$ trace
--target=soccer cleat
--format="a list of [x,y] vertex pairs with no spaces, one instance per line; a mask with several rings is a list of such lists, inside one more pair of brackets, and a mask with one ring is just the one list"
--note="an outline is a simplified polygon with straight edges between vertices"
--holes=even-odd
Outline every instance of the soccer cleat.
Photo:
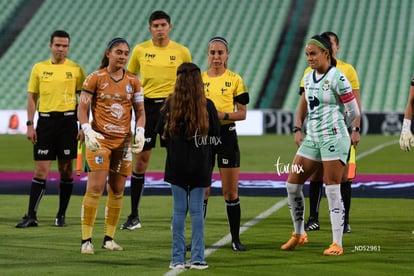
[[123,248],[119,245],[113,240],[107,240],[107,242],[106,240],[102,246],[102,248],[107,249],[113,251],[123,251]]
[[57,227],[62,227],[66,226],[65,219],[65,218],[63,215],[55,218],[55,223],[53,224]]
[[281,246],[281,250],[287,251],[294,250],[297,246],[302,245],[306,243],[308,243],[308,237],[306,231],[303,235],[297,234],[296,234],[293,232],[290,239],[286,243]]
[[305,225],[305,231],[313,231],[320,230],[320,226],[319,221],[311,218],[310,217]]
[[171,264],[170,263],[169,268],[173,270],[178,270],[185,269],[185,265],[181,263],[177,263],[175,264]]
[[134,217],[128,216],[128,217],[125,223],[121,225],[120,229],[123,230],[125,229],[132,230],[136,229],[141,228],[141,225],[139,217]]
[[343,248],[337,245],[339,244],[336,243],[332,243],[328,249],[324,250],[323,254],[327,256],[338,256],[343,254]]
[[193,262],[192,264],[191,262],[190,269],[192,269],[201,270],[206,269],[208,268],[208,264],[205,262]]
[[235,251],[246,251],[246,250],[245,246],[242,245],[240,241],[233,241],[231,247],[232,245],[232,250]]
[[91,255],[94,254],[94,248],[91,242],[92,241],[87,241],[81,244],[81,250],[80,248],[81,254],[87,254]]
[[28,215],[26,215],[22,218],[24,219],[17,224],[16,223],[16,228],[23,228],[32,227],[36,227],[38,226],[38,222],[36,217],[32,217]]
[[345,223],[344,226],[343,233],[351,233],[351,228],[349,223]]

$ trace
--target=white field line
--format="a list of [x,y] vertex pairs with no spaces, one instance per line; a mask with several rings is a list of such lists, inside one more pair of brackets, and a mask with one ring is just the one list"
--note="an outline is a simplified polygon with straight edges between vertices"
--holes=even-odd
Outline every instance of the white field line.
[[[278,202],[268,209],[263,212],[240,227],[240,234],[241,234],[248,229],[264,219],[265,219],[274,213],[287,204],[287,198],[284,199]],[[221,239],[205,250],[205,257],[207,257],[214,252],[225,245],[230,243],[231,241],[231,236],[232,235],[228,234]],[[170,270],[170,271],[164,274],[164,276],[169,276],[178,275],[186,271],[184,270]]]
[[356,160],[359,160],[380,150],[391,145],[393,145],[399,143],[398,139],[393,141],[390,141],[386,143],[380,144],[379,145],[368,150],[360,153],[356,155]]

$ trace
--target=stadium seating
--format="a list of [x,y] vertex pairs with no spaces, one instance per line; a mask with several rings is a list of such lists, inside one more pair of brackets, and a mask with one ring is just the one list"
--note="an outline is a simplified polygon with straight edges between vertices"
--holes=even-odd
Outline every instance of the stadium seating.
[[24,0],[11,0],[7,1],[0,1],[0,12],[1,10],[0,17],[0,27],[2,27],[12,16],[15,11],[18,7],[23,1]]
[[[414,71],[413,33],[414,29],[413,21],[414,11],[414,2],[409,0],[393,1],[394,0],[368,1],[351,0],[347,1],[325,1],[319,0],[315,9],[308,30],[308,38],[315,34],[330,30],[335,32],[339,35],[341,48],[338,54],[338,58],[354,65],[358,73],[361,86],[361,100],[364,111],[404,111],[407,100],[411,75]],[[297,106],[299,82],[307,65],[305,55],[296,66],[296,70],[289,89],[283,106],[284,110],[295,110]],[[304,49],[305,45],[300,46]]]
[[99,65],[107,41],[116,36],[124,36],[132,45],[151,38],[148,28],[148,18],[151,12],[157,9],[163,9],[171,15],[173,27],[171,38],[187,46],[192,53],[193,61],[205,70],[207,66],[207,43],[210,38],[218,35],[223,36],[229,41],[231,54],[228,67],[242,76],[249,88],[253,104],[261,88],[286,15],[290,0],[275,1],[271,0],[256,1],[246,0],[208,0],[170,1],[166,0],[156,1],[123,1],[121,6],[119,1],[104,0],[88,1],[79,0],[63,1],[45,0],[44,3],[7,52],[0,60],[0,66],[5,69],[0,72],[3,81],[0,100],[0,109],[14,108],[25,109],[27,84],[33,62],[49,58],[50,54],[48,47],[50,33],[55,29],[65,29],[71,34],[71,45],[69,57],[83,65],[87,73],[94,71]]

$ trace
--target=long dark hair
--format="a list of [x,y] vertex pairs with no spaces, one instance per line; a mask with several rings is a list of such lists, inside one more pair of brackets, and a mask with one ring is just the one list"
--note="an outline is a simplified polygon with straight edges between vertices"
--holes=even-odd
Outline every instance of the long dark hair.
[[209,118],[207,108],[207,100],[205,96],[203,83],[199,67],[193,63],[182,63],[177,70],[177,78],[173,93],[169,95],[162,109],[163,110],[167,110],[163,134],[164,138],[169,137],[171,138],[178,135],[184,131],[184,134],[187,139],[191,139],[196,133],[199,135],[204,137],[208,135],[209,125]]

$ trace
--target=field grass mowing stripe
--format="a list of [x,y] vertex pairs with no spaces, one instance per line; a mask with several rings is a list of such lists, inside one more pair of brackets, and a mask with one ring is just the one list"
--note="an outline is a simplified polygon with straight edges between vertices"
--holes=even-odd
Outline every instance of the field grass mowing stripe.
[[391,145],[393,145],[399,143],[398,139],[393,141],[390,141],[386,143],[384,143],[372,148],[372,149],[366,151],[358,154],[356,156],[356,160],[359,160],[380,150]]
[[[278,210],[287,204],[288,200],[286,198],[274,204],[271,208],[270,208],[263,212],[240,227],[240,234],[241,234],[248,229],[264,219],[265,219]],[[205,257],[207,257],[213,253],[218,249],[231,242],[231,236],[232,235],[228,234],[225,236],[210,247],[208,247],[205,251]],[[164,276],[170,276],[177,275],[185,271],[186,270],[170,270],[170,271],[164,274]]]

